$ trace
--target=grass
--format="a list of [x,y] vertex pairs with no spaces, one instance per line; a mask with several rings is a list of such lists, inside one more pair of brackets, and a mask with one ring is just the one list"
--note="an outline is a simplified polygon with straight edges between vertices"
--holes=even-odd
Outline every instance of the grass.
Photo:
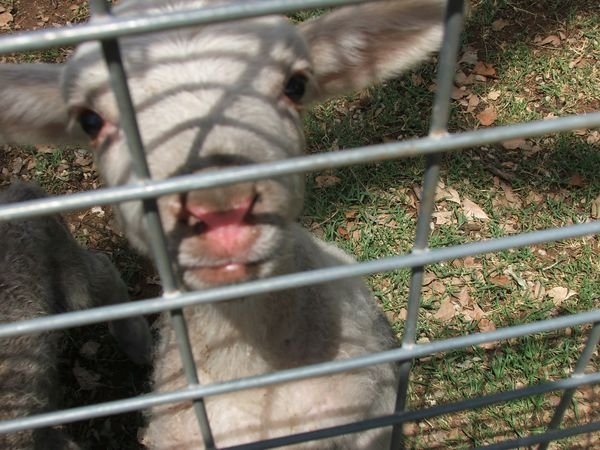
[[[476,113],[491,105],[498,112],[494,126],[597,110],[600,97],[600,33],[598,8],[596,2],[545,2],[543,15],[536,2],[476,2],[466,30],[463,50],[474,49],[478,60],[494,66],[497,75],[465,87],[480,99],[479,109],[469,112],[460,101],[454,103],[450,129],[456,131],[481,127]],[[435,210],[446,218],[431,231],[432,248],[589,221],[592,202],[600,195],[596,171],[600,162],[593,130],[544,137],[522,143],[522,148],[505,148],[500,144],[444,155],[441,176],[442,184],[479,205],[490,219],[479,221],[468,218],[462,204],[440,199]],[[426,269],[434,280],[423,288],[417,340],[426,341],[481,331],[481,322],[473,318],[473,307],[479,307],[485,319],[500,328],[598,308],[600,293],[598,239],[593,237],[497,253],[432,265]],[[313,174],[309,188],[305,224],[363,260],[408,252],[413,242],[418,201],[415,191],[423,175],[423,160],[413,159]],[[424,407],[565,377],[574,366],[590,327],[578,327],[499,343],[487,349],[473,348],[416,361],[412,377],[410,408]],[[328,151],[426,135],[433,94],[434,64],[428,64],[404,77],[318,107],[306,117],[310,151]],[[543,431],[558,397],[555,393],[428,420],[411,427],[410,448],[466,448]],[[369,284],[401,337],[410,274],[406,270],[370,277]],[[600,417],[588,405],[599,397],[597,390],[584,399],[581,390],[565,421],[572,425]],[[450,320],[437,320],[436,313],[444,302],[451,302],[458,311]],[[586,437],[558,442],[556,448],[586,448]],[[561,41],[558,47],[537,44],[555,33]],[[508,23],[504,30],[492,32],[492,24],[500,18]],[[323,187],[318,176],[338,177],[339,181]],[[559,287],[573,292],[567,299],[555,295]],[[473,66],[463,62],[458,69],[467,75]],[[597,354],[588,370],[600,369]],[[495,91],[494,100],[486,97]]]
[[[600,109],[600,13],[596,0],[546,1],[475,0],[465,31],[459,70],[465,77],[474,73],[478,61],[491,65],[497,74],[463,84],[465,95],[452,102],[451,132],[483,127],[478,116],[487,107],[498,113],[494,125],[509,124]],[[596,174],[600,159],[594,129],[526,140],[512,147],[499,144],[468,149],[443,156],[439,198],[429,246],[433,248],[589,221],[593,202],[600,196],[600,183]],[[419,315],[417,341],[424,342],[590,310],[598,308],[600,292],[600,244],[596,236],[444,262],[427,267]],[[421,157],[311,174],[308,178],[307,200],[303,223],[319,236],[336,243],[362,261],[409,252],[413,242],[424,163]],[[590,327],[575,327],[416,360],[411,378],[410,408],[415,409],[562,378],[573,369]],[[339,98],[315,107],[305,118],[309,152],[322,152],[427,135],[435,80],[435,65],[432,60],[402,77],[351,96]],[[543,431],[559,398],[556,392],[467,412],[441,416],[409,425],[409,448],[467,448]],[[100,398],[97,390],[80,388],[72,405],[123,397],[145,391],[144,374],[124,364],[101,326],[83,329],[72,338],[79,346],[90,341],[100,343],[96,364],[77,353],[66,356],[99,377],[111,398]],[[74,152],[60,151],[46,153],[26,148],[19,151],[31,176],[53,193],[95,187],[87,162]],[[146,263],[126,248],[125,241],[105,223],[86,216],[74,231],[84,244],[110,251],[123,273],[135,297],[149,297]],[[370,277],[368,281],[399,337],[403,332],[410,271],[400,270]],[[70,430],[94,448],[125,448],[120,434],[135,442],[135,429],[142,419],[137,415],[73,425]],[[572,425],[599,419],[599,389],[579,389],[565,422]],[[593,448],[598,442],[579,437],[557,442],[555,449]],[[469,198],[488,216],[483,220],[470,218],[463,202]],[[444,319],[437,316],[441,307],[450,303],[456,314]],[[31,60],[58,60],[64,53],[27,56]],[[588,371],[600,371],[597,352]],[[311,14],[296,14],[294,20],[306,20]],[[69,373],[71,385],[78,386],[81,382]],[[542,44],[549,35],[559,38]],[[472,62],[464,55],[475,54]],[[473,108],[468,99],[478,100]],[[132,373],[120,380],[121,373]],[[498,29],[499,20],[507,23]]]

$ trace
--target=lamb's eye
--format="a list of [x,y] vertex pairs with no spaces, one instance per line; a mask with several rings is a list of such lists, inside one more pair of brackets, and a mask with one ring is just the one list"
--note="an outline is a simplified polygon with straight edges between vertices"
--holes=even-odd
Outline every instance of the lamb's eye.
[[97,113],[93,111],[88,109],[83,109],[80,113],[78,117],[78,121],[83,130],[91,139],[95,139],[98,135],[102,129],[105,123],[104,119]]
[[308,81],[307,76],[300,74],[295,74],[290,77],[285,86],[284,93],[289,99],[295,103],[299,103],[304,95],[306,90],[306,85]]

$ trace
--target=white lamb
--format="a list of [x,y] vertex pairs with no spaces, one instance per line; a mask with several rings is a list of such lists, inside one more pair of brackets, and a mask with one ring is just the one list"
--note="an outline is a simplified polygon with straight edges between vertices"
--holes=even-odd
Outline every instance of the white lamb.
[[[314,101],[391,77],[418,62],[441,44],[444,0],[393,0],[342,8],[297,26],[282,17],[265,17],[119,39],[152,178],[157,179],[244,164],[272,161],[301,155],[304,149],[301,110]],[[210,305],[189,308],[185,311],[201,383],[212,383],[384,350],[394,345],[392,332],[362,280],[346,280]],[[312,236],[296,224],[303,205],[304,177],[297,175],[160,197],[159,207],[172,259],[186,289],[197,289],[353,262],[346,254]],[[81,44],[66,65],[0,65],[0,142],[43,142],[91,144],[98,169],[108,185],[114,186],[136,181],[99,43]],[[205,399],[216,444],[221,447],[331,426],[393,412],[398,374],[392,364]],[[181,403],[152,409],[143,442],[151,449],[204,449],[190,403]],[[173,331],[166,320],[161,321],[161,342],[155,354],[154,390],[164,391],[186,386]],[[295,445],[295,449],[384,449],[390,444],[390,428]],[[189,0],[122,0],[114,10],[116,16],[151,14],[231,3],[227,1]],[[129,240],[142,252],[149,252],[143,227],[141,202],[127,202],[115,208]]]

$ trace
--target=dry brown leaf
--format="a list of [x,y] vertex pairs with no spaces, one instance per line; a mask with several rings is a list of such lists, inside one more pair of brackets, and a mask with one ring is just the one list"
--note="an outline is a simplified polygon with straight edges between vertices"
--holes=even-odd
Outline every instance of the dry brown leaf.
[[349,240],[349,233],[347,229],[341,226],[337,228],[337,233],[343,238],[347,240],[348,238]]
[[6,11],[1,13],[0,14],[0,27],[4,27],[6,26],[13,21],[13,16],[10,12]]
[[501,96],[501,92],[496,90],[492,90],[494,91],[490,91],[487,95],[487,99],[495,101],[496,100]]
[[465,87],[458,87],[454,86],[451,93],[451,98],[455,100],[458,100],[470,94],[470,91],[467,91]]
[[474,321],[479,321],[486,315],[476,302],[472,302],[469,309],[464,309],[463,311],[463,315],[467,320]]
[[475,94],[473,94],[468,97],[467,112],[473,112],[479,104],[480,102],[480,98]]
[[332,186],[339,184],[342,181],[339,177],[331,175],[322,175],[315,177],[315,183],[318,188],[322,188]]
[[439,280],[436,280],[431,283],[429,287],[431,290],[433,294],[435,294],[440,295],[445,293],[446,291],[446,284]]
[[560,46],[561,42],[561,38],[557,35],[550,35],[545,38],[541,40],[537,43],[542,46],[550,44],[554,47],[556,47]]
[[491,283],[497,286],[503,287],[510,286],[512,283],[511,279],[508,276],[504,275],[495,275],[497,276],[490,277],[489,280]]
[[596,199],[592,201],[591,210],[591,218],[596,219],[600,219],[600,194]]
[[350,210],[345,211],[344,215],[346,219],[350,220],[354,220],[357,216],[358,214],[358,210],[354,209],[350,209]]
[[573,291],[568,288],[564,287],[555,287],[551,289],[545,293],[550,297],[555,305],[558,306],[564,301],[573,296],[577,295],[577,292]]
[[476,260],[473,256],[468,256],[463,259],[464,267],[481,267],[481,264],[478,262]]
[[458,301],[459,303],[463,308],[472,305],[472,300],[468,289],[465,285],[458,293],[453,295]]
[[490,64],[480,61],[478,61],[475,66],[473,70],[473,73],[486,77],[495,77],[496,75],[496,70],[492,64]]
[[533,191],[530,191],[526,197],[524,202],[528,205],[532,204],[536,205],[540,204],[545,200],[543,195]]
[[521,206],[521,200],[513,190],[511,186],[504,182],[500,182],[500,186],[504,193],[505,198],[508,203],[510,206],[519,207]]
[[440,212],[435,212],[431,215],[436,219],[436,224],[439,225],[443,225],[450,224],[454,222],[453,219],[454,214],[453,211],[438,211]]
[[441,321],[446,321],[450,320],[455,317],[456,313],[454,304],[448,299],[441,303],[440,307],[433,317]]
[[492,106],[489,106],[478,114],[477,118],[483,126],[488,126],[493,124],[497,118],[497,113],[496,109]]
[[426,272],[423,276],[423,283],[422,281],[423,286],[426,286],[430,284],[435,280],[437,279],[436,275],[430,272]]
[[493,31],[500,31],[510,24],[511,23],[506,20],[502,19],[498,19],[498,20],[493,21],[491,26]]
[[466,47],[464,52],[460,60],[459,59],[459,63],[465,63],[471,65],[475,65],[478,61],[477,50],[472,47]]
[[534,299],[542,299],[546,296],[546,291],[544,287],[541,282],[537,281],[533,282],[528,282],[529,287],[530,291],[531,294]]
[[481,332],[485,332],[492,331],[496,330],[496,327],[494,323],[490,320],[486,318],[482,318],[478,323],[478,327]]
[[592,131],[588,137],[586,139],[586,143],[590,144],[591,145],[596,144],[600,142],[600,132],[598,131]]
[[478,219],[484,221],[488,221],[489,219],[488,215],[475,203],[468,198],[464,198],[462,202],[463,211],[466,217],[470,219]]
[[407,316],[407,309],[405,308],[401,308],[398,313],[397,315],[399,320],[406,320]]
[[531,148],[531,146],[525,139],[521,138],[516,138],[518,139],[514,139],[506,141],[501,142],[502,147],[509,150],[522,149],[526,150]]
[[586,184],[585,180],[578,174],[572,175],[568,182],[568,185],[576,187],[582,187],[586,185]]
[[450,187],[446,188],[440,187],[438,184],[438,188],[436,191],[435,200],[438,201],[446,200],[454,203],[461,204],[460,196],[457,190]]

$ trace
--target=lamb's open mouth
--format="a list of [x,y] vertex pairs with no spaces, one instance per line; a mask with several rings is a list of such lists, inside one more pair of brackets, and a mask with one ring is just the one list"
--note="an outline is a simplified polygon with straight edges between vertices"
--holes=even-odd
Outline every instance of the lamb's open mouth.
[[260,263],[256,262],[249,262],[245,263],[239,262],[229,262],[225,264],[214,266],[201,266],[186,268],[188,275],[199,281],[203,284],[214,285],[214,286],[228,284],[243,282],[254,278],[257,276]]

